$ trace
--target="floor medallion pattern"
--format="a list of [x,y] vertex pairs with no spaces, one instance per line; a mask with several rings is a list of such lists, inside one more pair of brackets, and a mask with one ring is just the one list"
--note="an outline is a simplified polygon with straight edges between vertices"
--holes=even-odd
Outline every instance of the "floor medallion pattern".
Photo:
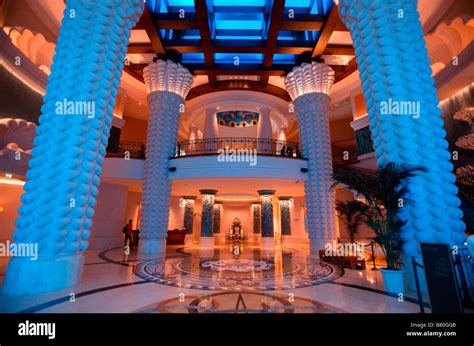
[[225,292],[221,293],[209,294],[204,295],[173,298],[149,305],[134,311],[136,313],[345,313],[345,311],[330,305],[313,300],[301,297],[270,294],[254,292]]
[[262,252],[259,248],[248,249],[237,256],[223,248],[215,250],[210,256],[206,257],[192,249],[185,249],[184,255],[178,256],[174,255],[141,262],[134,267],[134,272],[138,277],[161,284],[185,288],[218,291],[265,291],[282,290],[312,286],[332,281],[343,275],[343,270],[337,266],[329,263],[320,262],[318,258],[303,255],[293,250]]

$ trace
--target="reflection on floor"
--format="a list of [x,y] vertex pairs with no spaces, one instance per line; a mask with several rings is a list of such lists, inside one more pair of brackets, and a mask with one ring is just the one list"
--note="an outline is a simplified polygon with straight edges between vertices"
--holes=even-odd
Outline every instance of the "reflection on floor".
[[270,294],[244,291],[245,292],[231,292],[215,293],[207,295],[195,296],[182,296],[177,298],[173,298],[150,305],[133,312],[146,313],[344,313],[345,311],[321,302],[300,297],[295,297],[293,294],[283,295]]
[[[402,299],[386,294],[383,289],[379,271],[342,269],[335,265],[319,261],[317,257],[309,255],[307,246],[292,246],[265,250],[249,245],[241,246],[225,245],[209,251],[198,247],[169,247],[166,256],[138,256],[133,249],[130,255],[125,255],[123,249],[93,250],[86,251],[86,263],[82,282],[74,288],[37,296],[9,297],[0,294],[0,312],[116,312],[183,313],[234,312],[243,313],[296,313],[383,312],[418,312],[419,308],[414,300],[414,294],[408,294]],[[1,273],[5,272],[6,261],[0,261]]]
[[257,291],[284,290],[311,286],[334,280],[343,275],[343,270],[335,265],[327,263],[321,263],[317,258],[305,256],[299,251],[291,249],[283,249],[268,251],[263,251],[258,247],[251,247],[244,250],[240,248],[217,247],[209,253],[198,249],[183,249],[180,256],[165,256],[138,264],[134,270],[135,274],[144,279],[167,285],[178,287],[220,291],[240,291],[244,290]]

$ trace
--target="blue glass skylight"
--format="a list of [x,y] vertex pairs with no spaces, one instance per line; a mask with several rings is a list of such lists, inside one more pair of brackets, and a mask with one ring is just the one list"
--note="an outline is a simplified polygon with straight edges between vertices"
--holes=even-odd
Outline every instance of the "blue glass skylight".
[[[260,47],[266,47],[273,5],[273,0],[207,0],[206,3],[208,12],[209,30],[211,36],[212,44],[217,47],[247,47],[251,46]],[[154,17],[154,20],[160,21],[160,17],[169,23],[170,18],[174,18],[184,10],[185,19],[192,21],[196,19],[196,12],[194,0],[146,0],[148,8]],[[284,5],[283,20],[292,21],[288,15],[291,10],[296,15],[320,15],[326,17],[334,4],[332,0],[286,0]],[[201,46],[201,35],[198,29],[193,27],[184,29],[160,29],[159,33],[165,47],[170,46]],[[316,31],[288,30],[279,30],[277,40],[277,47],[308,47],[309,52],[319,38],[320,32]],[[241,64],[261,64],[265,54],[239,52],[236,48],[232,53],[214,53],[214,64],[233,64],[236,56],[238,56]],[[183,63],[202,64],[204,67],[204,53],[184,53],[181,57]],[[297,60],[295,54],[273,54],[273,64],[294,64]],[[172,19],[177,23],[178,19]]]
[[191,64],[195,64],[202,63],[203,60],[204,62],[204,54],[202,53],[183,53],[182,56],[182,63],[184,64],[188,63]]
[[216,63],[227,64],[232,64],[238,66],[244,63],[251,64],[255,64],[262,63],[263,54],[253,53],[241,53],[237,54],[233,53],[215,53],[215,59]]
[[276,64],[295,64],[295,58],[294,54],[275,54],[273,57],[273,63]]
[[212,0],[213,6],[239,7],[245,6],[248,7],[253,7],[257,6],[261,7],[265,6],[268,2],[268,0],[238,0],[238,2],[234,2],[229,0],[214,0],[213,2]]

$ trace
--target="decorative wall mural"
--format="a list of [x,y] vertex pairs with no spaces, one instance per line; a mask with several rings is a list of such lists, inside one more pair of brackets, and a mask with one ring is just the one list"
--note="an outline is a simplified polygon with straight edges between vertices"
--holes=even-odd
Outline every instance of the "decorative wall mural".
[[215,234],[219,234],[220,232],[221,211],[222,206],[220,203],[215,203],[213,209],[213,233]]
[[234,127],[249,127],[257,125],[259,120],[259,114],[255,112],[243,111],[226,111],[222,112],[218,112],[216,115],[218,124],[223,126]]
[[252,204],[253,220],[253,233],[256,234],[261,234],[261,204],[259,203],[254,203]]

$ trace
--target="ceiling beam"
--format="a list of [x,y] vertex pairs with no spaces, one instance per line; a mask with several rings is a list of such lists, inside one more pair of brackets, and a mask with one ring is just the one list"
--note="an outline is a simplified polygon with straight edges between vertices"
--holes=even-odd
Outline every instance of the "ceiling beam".
[[[199,30],[201,38],[201,43],[203,50],[204,54],[204,58],[206,67],[212,67],[214,64],[214,48],[212,42],[209,25],[209,20],[207,7],[206,0],[194,0],[196,12],[196,17]],[[209,75],[209,84],[212,86],[216,86],[217,79],[215,75]]]
[[186,98],[187,101],[202,95],[214,92],[229,90],[242,90],[255,91],[264,93],[272,95],[280,98],[287,102],[292,101],[287,92],[287,91],[271,84],[267,84],[266,86],[262,86],[259,82],[256,81],[230,80],[227,81],[221,81],[217,82],[215,87],[211,87],[209,84],[205,84],[197,86],[191,89]]
[[197,26],[197,22],[194,20],[186,20],[182,19],[180,20],[158,20],[157,19],[156,24],[159,29],[167,29],[182,30],[186,30],[195,29],[199,26]]
[[349,64],[345,66],[345,71],[341,73],[336,73],[335,79],[335,83],[336,83],[347,77],[357,70],[358,66],[355,58],[353,58],[349,63]]
[[146,31],[151,43],[151,45],[156,53],[156,54],[161,55],[165,55],[165,49],[160,37],[159,36],[151,15],[146,6],[145,5],[144,11],[140,19],[141,25]]
[[193,75],[208,75],[212,74],[216,75],[236,75],[243,76],[241,75],[248,76],[282,76],[288,73],[284,70],[272,70],[250,69],[235,70],[229,69],[197,69],[193,70]]
[[[167,50],[175,50],[180,53],[196,53],[203,52],[202,46],[193,44],[195,40],[192,43],[187,40],[170,40],[164,42]],[[225,53],[263,53],[267,50],[265,46],[221,46],[222,42],[220,42],[214,46],[214,52]],[[297,45],[300,43],[295,41],[295,46],[279,46],[275,48],[275,54],[301,54],[308,51],[311,51],[314,47],[310,46]],[[150,43],[129,43],[127,54],[149,54],[155,52]],[[354,50],[352,46],[336,45],[328,45],[324,54],[331,55],[354,55]]]
[[132,65],[127,66],[126,64],[122,69],[130,75],[137,80],[142,83],[144,83],[143,77],[136,73],[136,72],[132,67]]
[[293,18],[289,18],[281,22],[280,30],[308,31],[317,31],[321,30],[324,22],[324,18],[322,15],[300,14],[294,14]]
[[312,53],[311,58],[315,58],[321,56],[324,52],[331,36],[336,27],[337,24],[340,20],[338,12],[338,8],[335,3],[329,15],[322,28],[320,36]]
[[325,50],[323,54],[326,55],[355,55],[354,49],[352,45],[327,45]]
[[127,54],[149,54],[156,53],[154,49],[151,44],[152,43],[130,43],[128,46]]
[[155,15],[155,21],[157,28],[162,29],[172,29],[181,30],[196,29],[198,28],[198,24],[196,20],[196,17],[194,13],[186,13],[183,18],[180,13],[161,13]]
[[[267,38],[267,43],[264,54],[262,66],[264,69],[272,66],[273,61],[273,57],[277,46],[278,36],[282,20],[284,9],[285,0],[274,0],[271,14],[268,33]],[[263,88],[268,85],[268,76],[266,75],[262,77],[260,82]]]

